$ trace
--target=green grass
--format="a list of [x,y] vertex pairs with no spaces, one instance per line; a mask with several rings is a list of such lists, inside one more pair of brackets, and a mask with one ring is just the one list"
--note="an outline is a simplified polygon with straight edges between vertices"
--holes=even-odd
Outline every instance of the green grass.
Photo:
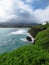
[[49,28],[47,28],[47,29],[38,33],[35,39],[35,44],[39,46],[48,51],[49,51]]
[[9,53],[7,53],[0,55],[0,65],[49,65],[49,56],[48,52],[44,52],[46,51],[41,49],[37,46],[35,46],[31,44],[31,45],[24,46],[20,48]]

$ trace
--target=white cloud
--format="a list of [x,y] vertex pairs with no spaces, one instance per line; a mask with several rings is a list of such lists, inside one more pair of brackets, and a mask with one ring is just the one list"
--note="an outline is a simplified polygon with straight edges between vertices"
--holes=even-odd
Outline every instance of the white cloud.
[[13,15],[12,12],[13,14],[13,7],[12,9],[13,4],[12,0],[1,0],[0,3],[0,22],[4,22],[8,20],[9,19],[13,18],[14,13]]
[[0,3],[0,18],[4,17],[8,15],[9,15],[9,14],[11,11],[12,4],[11,0],[1,0]]
[[[32,7],[27,6],[24,4],[25,7],[22,6],[21,10],[23,11],[20,13],[25,13],[23,12],[24,10],[28,12],[29,15],[30,13],[30,18],[28,18],[30,21],[38,23],[46,23],[44,22],[49,21],[49,6],[48,6],[44,9],[40,9],[34,10],[30,8]],[[21,20],[23,17],[21,18],[20,16]],[[25,18],[24,17],[24,19],[25,19]],[[26,20],[27,22],[27,19]]]
[[39,9],[35,10],[34,14],[37,19],[38,23],[43,23],[47,21],[49,21],[49,6],[44,9]]
[[[13,1],[13,0],[3,0],[0,2],[0,22],[2,21],[2,22],[7,21],[8,19],[11,19],[14,18],[13,15],[15,15],[15,18],[17,20],[21,19],[22,20],[20,14],[27,14],[28,13],[31,16],[31,14],[34,11],[29,7],[29,5],[26,4],[24,4],[24,2],[22,2],[21,0],[17,0],[17,1],[15,0]],[[25,19],[23,15],[23,19]],[[24,12],[27,12],[27,13]],[[11,13],[12,12],[12,13]],[[27,19],[27,18],[26,19]]]

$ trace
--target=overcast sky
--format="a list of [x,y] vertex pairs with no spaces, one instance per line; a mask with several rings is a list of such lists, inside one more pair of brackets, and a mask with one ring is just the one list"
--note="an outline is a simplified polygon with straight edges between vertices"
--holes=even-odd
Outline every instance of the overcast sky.
[[12,22],[16,21],[14,22],[19,23],[19,22],[22,23],[20,22],[34,23],[46,23],[44,22],[49,21],[49,0],[0,0],[0,22],[8,22],[8,21]]

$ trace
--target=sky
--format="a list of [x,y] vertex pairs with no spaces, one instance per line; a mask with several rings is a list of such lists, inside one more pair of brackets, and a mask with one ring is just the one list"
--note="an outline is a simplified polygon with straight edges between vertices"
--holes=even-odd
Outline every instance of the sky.
[[16,23],[14,22],[19,23],[42,23],[42,24],[47,22],[45,21],[49,21],[49,0],[0,0],[0,22],[9,22],[9,20],[11,24],[12,22]]

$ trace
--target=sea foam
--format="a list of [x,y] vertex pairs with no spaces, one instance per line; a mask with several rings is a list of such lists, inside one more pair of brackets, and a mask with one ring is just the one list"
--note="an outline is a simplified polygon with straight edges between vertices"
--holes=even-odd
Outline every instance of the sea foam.
[[21,29],[20,30],[9,33],[14,35],[17,34],[24,34],[28,31],[27,30]]

